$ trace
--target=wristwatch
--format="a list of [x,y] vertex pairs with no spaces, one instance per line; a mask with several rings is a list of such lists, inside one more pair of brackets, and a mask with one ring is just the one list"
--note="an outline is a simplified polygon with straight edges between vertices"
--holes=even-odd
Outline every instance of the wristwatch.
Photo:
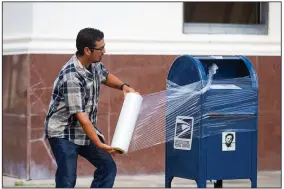
[[130,87],[127,83],[123,83],[120,87],[120,90],[123,90],[123,86],[125,85],[129,87]]

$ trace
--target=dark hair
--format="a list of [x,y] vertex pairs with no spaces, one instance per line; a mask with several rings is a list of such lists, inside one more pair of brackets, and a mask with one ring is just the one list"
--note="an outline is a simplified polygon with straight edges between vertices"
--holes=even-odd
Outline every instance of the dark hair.
[[76,54],[80,56],[83,56],[84,54],[84,49],[85,47],[94,48],[96,44],[96,42],[102,40],[104,37],[104,33],[101,31],[97,29],[91,28],[85,28],[81,30],[80,30],[77,36],[76,41],[76,46],[77,50]]
[[231,136],[232,138],[232,142],[234,139],[234,135],[231,133],[229,133],[224,137],[227,138],[227,136]]

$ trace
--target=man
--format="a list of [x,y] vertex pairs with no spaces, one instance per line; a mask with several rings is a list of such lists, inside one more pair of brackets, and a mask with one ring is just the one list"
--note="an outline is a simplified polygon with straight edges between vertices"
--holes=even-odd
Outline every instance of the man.
[[50,105],[45,122],[45,134],[48,139],[57,164],[57,169],[55,177],[56,187],[75,187],[76,184],[77,160],[79,154],[86,159],[97,168],[94,174],[94,178],[91,185],[92,188],[107,187],[113,187],[114,182],[117,170],[116,165],[112,157],[118,152],[110,146],[104,143],[104,136],[96,126],[99,91],[100,91],[100,84],[104,84],[109,87],[122,90],[124,95],[129,92],[136,92],[131,88],[109,72],[100,61],[105,52],[104,33],[98,30],[91,28],[85,28],[80,31],[77,36],[76,43],[77,51],[65,65],[64,65],[54,83]]
[[232,133],[228,133],[225,137],[225,143],[227,147],[231,147],[232,143],[234,139],[234,135]]

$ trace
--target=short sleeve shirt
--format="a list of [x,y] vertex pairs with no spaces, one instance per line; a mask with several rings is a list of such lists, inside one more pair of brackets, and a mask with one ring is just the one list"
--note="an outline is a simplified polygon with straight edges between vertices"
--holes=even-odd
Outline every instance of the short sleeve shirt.
[[100,85],[105,83],[109,72],[104,66],[102,62],[93,63],[87,68],[83,67],[82,65],[74,54],[69,61],[64,65],[54,83],[48,112],[45,121],[45,134],[46,138],[56,137],[59,138],[64,138],[78,145],[90,145],[90,140],[83,130],[83,129],[79,122],[76,118],[75,114],[81,112],[86,112],[89,116],[89,118],[92,123],[97,134],[104,138],[104,136],[96,126]]

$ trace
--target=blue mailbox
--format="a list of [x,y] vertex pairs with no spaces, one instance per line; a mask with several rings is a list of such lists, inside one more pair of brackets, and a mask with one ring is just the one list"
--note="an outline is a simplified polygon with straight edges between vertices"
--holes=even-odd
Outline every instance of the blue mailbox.
[[250,61],[244,56],[195,57],[187,55],[184,55],[177,58],[173,63],[168,74],[166,96],[167,94],[166,111],[166,159],[165,184],[167,188],[171,187],[171,183],[174,177],[189,179],[196,181],[198,187],[206,187],[207,180],[216,181],[213,187],[222,187],[223,180],[242,179],[251,179],[251,187],[257,187],[257,153],[258,119],[258,82],[256,73]]

